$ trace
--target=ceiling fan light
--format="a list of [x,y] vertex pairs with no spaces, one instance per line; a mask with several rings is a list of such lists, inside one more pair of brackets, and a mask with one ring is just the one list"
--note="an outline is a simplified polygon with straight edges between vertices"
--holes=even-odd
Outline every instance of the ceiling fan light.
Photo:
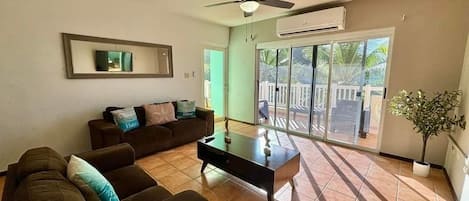
[[250,13],[255,12],[259,7],[259,3],[255,1],[248,1],[244,2],[240,4],[240,8],[245,12]]

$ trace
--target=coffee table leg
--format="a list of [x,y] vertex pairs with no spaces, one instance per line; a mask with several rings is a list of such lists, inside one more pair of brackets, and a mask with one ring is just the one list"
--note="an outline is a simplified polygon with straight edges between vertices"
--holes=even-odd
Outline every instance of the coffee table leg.
[[272,192],[268,192],[267,195],[267,200],[270,201],[274,201],[274,194]]
[[206,166],[209,164],[205,161],[204,160],[201,168],[201,172],[203,172],[206,167]]
[[295,190],[295,184],[293,179],[292,178],[289,182],[293,190],[294,188]]

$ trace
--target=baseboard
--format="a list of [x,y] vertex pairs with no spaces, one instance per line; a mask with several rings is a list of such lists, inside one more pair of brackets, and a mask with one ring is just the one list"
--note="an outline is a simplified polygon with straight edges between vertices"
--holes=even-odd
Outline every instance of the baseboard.
[[443,168],[443,171],[446,179],[449,185],[451,192],[453,196],[454,199],[455,197],[455,200],[458,198],[452,184],[448,174],[445,168]]
[[254,126],[255,124],[243,121],[230,118],[227,118],[231,121],[235,121],[241,123],[252,125]]
[[[379,155],[387,157],[396,159],[407,162],[413,162],[414,160],[415,159],[411,159],[409,158],[403,157],[391,154],[382,152],[379,152]],[[444,167],[440,165],[430,163],[431,167],[433,168],[440,169],[444,169]]]
[[[452,193],[453,197],[453,198],[457,198],[457,196],[450,179],[448,174],[446,170],[443,166],[434,164],[430,164],[432,168],[442,169],[444,173],[444,175],[449,185],[451,193]],[[399,156],[391,154],[380,152],[379,155],[383,156],[400,160],[408,162],[413,162],[414,160],[412,159]]]

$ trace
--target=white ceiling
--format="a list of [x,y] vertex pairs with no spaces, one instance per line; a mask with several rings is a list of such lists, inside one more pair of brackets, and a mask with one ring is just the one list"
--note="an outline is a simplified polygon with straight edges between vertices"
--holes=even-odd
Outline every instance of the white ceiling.
[[[292,11],[322,4],[333,2],[337,2],[337,0],[287,0],[296,4],[293,8],[288,10],[261,5],[252,18],[244,18],[241,10],[238,4],[230,4],[207,8],[205,5],[227,1],[231,0],[166,0],[167,6],[171,11],[180,14],[223,25],[231,27],[255,21],[259,21],[285,15]],[[338,0],[341,1],[351,1],[349,0]]]

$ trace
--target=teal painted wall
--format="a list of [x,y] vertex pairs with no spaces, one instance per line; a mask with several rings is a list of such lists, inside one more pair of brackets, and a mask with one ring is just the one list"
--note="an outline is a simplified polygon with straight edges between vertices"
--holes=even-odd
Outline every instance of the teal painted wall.
[[262,42],[274,41],[278,39],[275,34],[275,20],[269,20],[265,21],[254,23],[254,32],[257,38],[252,42],[249,38],[246,43],[246,25],[234,27],[230,28],[229,58],[228,83],[229,84],[228,95],[228,111],[229,117],[233,119],[251,123],[255,122],[254,118],[255,72],[255,48],[257,43]]
[[[354,0],[343,5],[347,8],[346,32],[350,32],[382,28],[395,27],[395,32],[388,87],[388,97],[392,97],[401,89],[435,91],[457,89],[463,61],[467,34],[469,29],[469,1],[465,0],[444,1],[438,0]],[[230,28],[229,54],[229,90],[228,99],[229,117],[237,120],[254,123],[255,87],[255,45],[258,43],[281,40],[275,36],[276,26],[276,18],[254,23],[254,32],[257,38],[253,41],[245,42],[246,26],[239,26]],[[409,158],[418,158],[420,151],[420,137],[413,132],[411,124],[404,119],[398,118],[386,113],[384,120],[381,147],[380,151]],[[446,149],[448,141],[444,135],[431,139],[427,156],[428,161],[440,165],[444,163]],[[401,21],[403,13],[407,16],[405,21]]]
[[216,116],[221,117],[225,117],[225,109],[224,104],[225,103],[224,92],[224,51],[210,50],[210,63],[211,93],[211,100],[212,108]]

